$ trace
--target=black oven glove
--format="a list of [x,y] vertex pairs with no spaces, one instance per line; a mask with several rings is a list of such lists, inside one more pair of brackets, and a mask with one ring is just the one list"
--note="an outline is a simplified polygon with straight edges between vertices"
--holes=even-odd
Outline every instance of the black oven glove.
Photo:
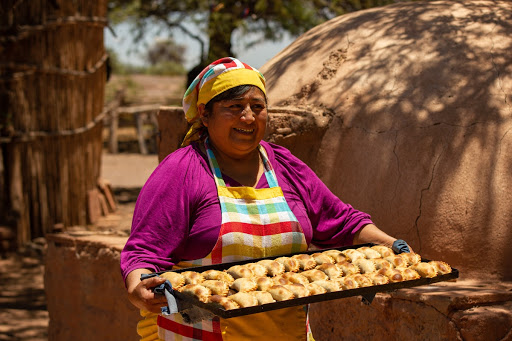
[[410,253],[410,249],[408,245],[405,241],[401,239],[396,239],[398,240],[395,240],[392,246],[392,249],[396,254],[405,253],[403,252]]

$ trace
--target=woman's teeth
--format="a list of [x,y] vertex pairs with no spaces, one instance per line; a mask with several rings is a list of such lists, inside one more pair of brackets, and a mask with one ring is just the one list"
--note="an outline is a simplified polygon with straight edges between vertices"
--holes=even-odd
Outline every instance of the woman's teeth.
[[253,129],[249,129],[233,128],[236,130],[243,133],[251,133],[255,130]]

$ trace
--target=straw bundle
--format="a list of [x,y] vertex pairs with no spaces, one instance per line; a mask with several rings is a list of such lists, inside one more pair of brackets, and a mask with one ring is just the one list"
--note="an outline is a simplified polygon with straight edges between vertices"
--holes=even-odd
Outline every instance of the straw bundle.
[[87,224],[90,219],[90,194],[97,190],[100,170],[102,142],[101,138],[104,95],[104,87],[106,79],[106,56],[103,43],[103,30],[106,23],[106,0],[59,1],[51,0],[11,0],[0,3],[0,19],[0,127],[1,165],[0,175],[3,192],[0,196],[0,224],[9,224],[15,228],[19,245],[35,237],[42,236],[51,231],[56,224],[67,226]]

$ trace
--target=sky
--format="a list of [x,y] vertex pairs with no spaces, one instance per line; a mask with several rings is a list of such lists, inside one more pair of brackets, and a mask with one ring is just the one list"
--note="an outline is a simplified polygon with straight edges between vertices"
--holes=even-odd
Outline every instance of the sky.
[[[167,32],[159,32],[156,28],[147,34],[144,38],[142,42],[134,43],[130,31],[130,27],[127,23],[112,27],[116,36],[113,35],[110,29],[105,28],[105,46],[114,50],[118,55],[122,62],[137,65],[143,65],[143,60],[142,55],[148,46],[152,45],[155,40],[168,38]],[[233,35],[233,51],[238,59],[258,69],[292,42],[295,38],[285,35],[281,41],[275,42],[263,42],[250,48],[245,47],[246,43],[252,37],[244,37],[236,32]],[[173,34],[174,40],[179,44],[184,45],[186,49],[185,55],[186,59],[185,68],[188,70],[198,64],[200,55],[199,51],[200,47],[199,43],[177,30]],[[189,26],[190,31],[196,28]]]

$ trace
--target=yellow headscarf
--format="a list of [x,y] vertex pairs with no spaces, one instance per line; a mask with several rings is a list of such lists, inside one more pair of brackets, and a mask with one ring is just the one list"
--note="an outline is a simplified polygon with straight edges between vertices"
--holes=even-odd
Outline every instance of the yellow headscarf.
[[258,70],[232,57],[227,57],[218,60],[207,66],[193,81],[185,93],[183,100],[183,109],[185,113],[187,121],[192,124],[182,143],[182,147],[187,145],[191,142],[200,139],[199,132],[202,125],[198,110],[198,106],[202,104],[206,104],[213,98],[223,92],[232,88],[242,85],[253,85],[258,87],[266,96],[265,83],[265,78]]

